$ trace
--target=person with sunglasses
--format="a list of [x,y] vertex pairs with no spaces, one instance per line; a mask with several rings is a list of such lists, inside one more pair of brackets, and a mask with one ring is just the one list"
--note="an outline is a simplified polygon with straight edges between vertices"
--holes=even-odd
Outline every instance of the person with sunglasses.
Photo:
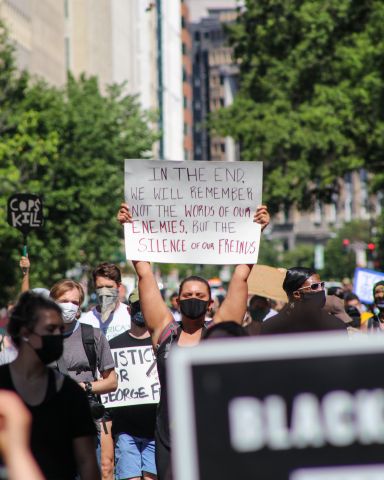
[[263,322],[261,329],[261,335],[279,333],[292,333],[335,330],[342,330],[346,331],[346,326],[344,322],[335,316],[328,313],[323,309],[326,301],[325,286],[317,272],[313,269],[300,267],[295,267],[287,270],[283,284],[283,288],[287,295],[288,299],[288,304],[280,313]]

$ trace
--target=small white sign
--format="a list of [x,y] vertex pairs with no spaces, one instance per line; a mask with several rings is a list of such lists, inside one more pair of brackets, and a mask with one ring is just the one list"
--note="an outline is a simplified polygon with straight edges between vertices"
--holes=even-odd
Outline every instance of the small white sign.
[[160,395],[160,386],[157,369],[155,362],[156,360],[153,351],[152,346],[142,346],[138,347],[134,347],[113,349],[112,352],[114,356],[116,373],[118,377],[118,389],[114,392],[101,395],[102,401],[105,407],[110,408],[116,407],[158,403]]
[[134,223],[125,224],[125,239],[127,259],[171,263],[218,264],[257,263],[260,237],[260,226],[252,220],[257,207],[261,204],[262,182],[262,162],[221,162],[125,160],[125,199],[130,207]]
[[363,303],[371,304],[374,300],[373,295],[373,288],[374,284],[381,280],[384,280],[384,273],[382,272],[361,268],[356,268],[354,278],[354,292],[359,298]]

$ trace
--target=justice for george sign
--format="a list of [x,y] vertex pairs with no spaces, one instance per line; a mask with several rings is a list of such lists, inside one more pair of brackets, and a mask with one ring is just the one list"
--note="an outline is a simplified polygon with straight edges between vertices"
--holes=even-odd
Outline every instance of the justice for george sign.
[[154,354],[151,346],[141,346],[139,347],[133,347],[113,349],[116,372],[118,377],[118,389],[112,393],[101,395],[102,403],[109,408],[144,404],[159,403],[160,387]]
[[261,204],[262,180],[262,162],[185,162],[138,160],[125,160],[125,199],[131,210],[133,222],[125,225],[125,236],[126,254],[128,259],[175,263],[220,264],[257,263],[261,227],[252,220],[257,207]]

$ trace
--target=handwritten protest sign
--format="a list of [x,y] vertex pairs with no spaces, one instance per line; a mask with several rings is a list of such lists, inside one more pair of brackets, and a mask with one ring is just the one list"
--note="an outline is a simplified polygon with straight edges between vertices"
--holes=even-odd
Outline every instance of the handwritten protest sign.
[[257,206],[261,204],[262,178],[262,162],[184,162],[136,160],[125,160],[125,199],[130,207],[134,223],[125,224],[125,236],[126,254],[128,259],[176,263],[217,264],[256,263],[258,255],[260,236],[260,226],[252,221]]
[[114,392],[107,394],[101,395],[102,403],[109,408],[142,404],[147,404],[158,403],[160,391],[160,387],[156,365],[154,363],[155,357],[151,346],[142,346],[113,349],[112,351],[114,358],[116,371],[118,378],[118,389]]
[[15,194],[8,199],[8,214],[7,216],[8,222],[11,226],[20,230],[24,236],[28,234],[30,230],[40,228],[43,224],[43,207],[41,198],[39,196],[31,194]]

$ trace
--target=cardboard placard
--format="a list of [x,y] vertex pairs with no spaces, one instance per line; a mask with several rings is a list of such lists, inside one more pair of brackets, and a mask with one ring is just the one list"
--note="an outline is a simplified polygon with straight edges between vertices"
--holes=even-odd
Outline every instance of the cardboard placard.
[[154,365],[155,359],[152,346],[139,346],[137,347],[118,348],[112,350],[115,363],[115,370],[118,377],[118,387],[116,391],[111,393],[101,395],[102,403],[108,408],[146,404],[159,403],[160,387],[156,365]]
[[125,160],[125,199],[130,207],[134,223],[125,224],[125,238],[126,254],[128,259],[175,263],[218,264],[257,263],[260,237],[260,226],[252,220],[257,207],[261,204],[262,180],[262,162],[182,162],[139,160]]

